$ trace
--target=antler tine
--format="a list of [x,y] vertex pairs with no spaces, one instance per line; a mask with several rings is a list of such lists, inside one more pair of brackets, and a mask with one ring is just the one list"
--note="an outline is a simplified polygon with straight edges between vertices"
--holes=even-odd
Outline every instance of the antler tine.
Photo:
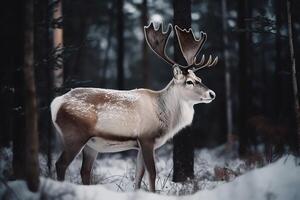
[[[201,60],[197,65],[202,65],[204,63],[205,59],[205,55],[203,53]],[[196,63],[197,57],[195,57],[194,60],[194,66]]]
[[[204,55],[203,55],[201,60],[200,63],[194,64],[195,65],[192,70],[195,72],[206,67],[211,67],[217,64],[218,60],[218,57],[216,57],[212,62],[212,57],[210,54],[208,61],[207,60],[206,64],[203,65],[204,61]],[[200,67],[197,67],[198,66]]]
[[[210,55],[209,54],[209,58],[206,64],[201,67],[204,67],[209,66],[211,64],[212,60],[212,56]],[[197,66],[196,62],[195,65]]]
[[173,65],[176,63],[167,56],[165,51],[168,40],[173,28],[171,24],[170,23],[166,32],[163,32],[163,28],[161,23],[158,28],[159,29],[155,29],[154,24],[152,21],[149,25],[144,27],[144,33],[146,40],[146,41],[153,52],[154,52],[162,59],[168,63],[168,64]]

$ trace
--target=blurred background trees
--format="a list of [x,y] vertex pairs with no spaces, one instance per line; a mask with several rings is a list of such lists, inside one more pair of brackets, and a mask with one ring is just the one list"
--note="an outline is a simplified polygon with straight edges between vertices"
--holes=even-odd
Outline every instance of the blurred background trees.
[[[216,92],[218,98],[210,104],[197,105],[193,125],[186,130],[175,139],[174,160],[174,180],[184,180],[188,177],[192,177],[193,161],[193,148],[214,147],[221,144],[239,144],[239,156],[247,157],[255,151],[257,144],[265,144],[269,157],[275,157],[272,152],[279,146],[289,147],[292,152],[297,152],[299,139],[297,118],[299,111],[295,110],[295,103],[299,98],[294,89],[300,74],[294,72],[298,70],[300,36],[300,1],[290,0],[291,8],[288,13],[286,0],[271,0],[259,1],[241,0],[237,1],[229,0],[212,1],[206,0],[177,1],[151,0],[106,0],[96,1],[66,0],[42,1],[34,0],[33,47],[37,105],[40,152],[47,154],[49,169],[51,165],[51,152],[55,150],[56,141],[50,123],[49,105],[53,97],[76,87],[97,87],[131,89],[146,86],[151,89],[162,89],[172,78],[171,67],[167,65],[148,49],[143,36],[143,26],[152,21],[159,23],[175,23],[187,28],[191,26],[198,37],[201,30],[208,34],[208,39],[202,51],[206,54],[213,54],[219,56],[219,63],[215,68],[209,69],[198,74],[209,87]],[[24,162],[25,120],[25,104],[27,97],[23,75],[25,68],[24,58],[28,52],[24,52],[24,31],[28,28],[23,17],[26,2],[18,3],[11,1],[1,8],[1,52],[2,60],[0,84],[1,101],[0,140],[1,146],[7,146],[13,141],[14,155],[14,167],[15,177],[23,177],[21,167]],[[181,59],[177,47],[170,42],[168,49],[169,55],[175,55],[176,60]],[[290,53],[293,45],[294,56]],[[288,15],[291,20],[288,27]],[[277,143],[284,140],[284,144]]]

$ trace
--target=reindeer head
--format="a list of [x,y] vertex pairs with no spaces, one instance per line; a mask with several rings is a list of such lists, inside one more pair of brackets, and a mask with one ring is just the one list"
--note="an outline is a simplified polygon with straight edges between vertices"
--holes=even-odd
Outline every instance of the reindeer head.
[[187,63],[187,66],[183,66],[175,62],[167,56],[165,51],[168,39],[173,29],[172,25],[170,23],[167,31],[163,32],[161,24],[157,30],[152,22],[148,26],[144,27],[144,32],[146,40],[150,48],[162,59],[169,64],[173,66],[173,79],[175,84],[182,96],[182,98],[195,104],[198,103],[209,103],[216,97],[215,93],[204,85],[199,77],[195,75],[195,72],[206,67],[210,67],[215,65],[218,61],[218,57],[212,59],[211,54],[205,63],[205,55],[203,55],[199,63],[197,61],[197,57],[207,38],[207,36],[204,32],[200,32],[200,38],[196,39],[193,33],[192,29],[187,30],[179,28],[176,24],[175,29],[181,51]]

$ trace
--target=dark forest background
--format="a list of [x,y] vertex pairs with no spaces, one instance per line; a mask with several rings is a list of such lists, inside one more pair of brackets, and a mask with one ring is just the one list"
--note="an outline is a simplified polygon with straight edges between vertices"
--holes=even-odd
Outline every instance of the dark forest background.
[[[76,87],[94,87],[124,89],[144,87],[156,90],[162,89],[172,78],[171,67],[158,58],[146,45],[143,34],[143,29],[150,21],[163,22],[166,28],[168,23],[179,24],[184,28],[192,27],[198,37],[201,30],[207,33],[208,39],[201,53],[211,54],[219,57],[219,63],[214,67],[197,73],[208,87],[215,91],[217,96],[213,103],[197,105],[192,126],[183,130],[174,140],[174,181],[184,181],[188,177],[193,177],[193,148],[213,147],[226,143],[229,155],[238,155],[246,159],[255,154],[257,144],[263,144],[265,148],[264,158],[270,162],[287,151],[297,154],[299,141],[299,97],[297,91],[299,77],[300,39],[300,1],[292,0],[218,0],[214,1],[204,0],[171,1],[157,0],[91,0],[87,1],[77,0],[29,0],[20,2],[8,1],[1,8],[1,25],[0,38],[1,42],[0,93],[0,143],[1,147],[13,146],[14,160],[14,178],[25,178],[29,172],[36,176],[32,171],[38,160],[33,158],[38,152],[48,155],[50,167],[51,156],[57,147],[57,141],[50,119],[49,105],[53,98]],[[172,37],[167,48],[169,56],[178,50]],[[30,167],[26,173],[23,168],[27,162]],[[180,62],[181,55],[175,54]]]

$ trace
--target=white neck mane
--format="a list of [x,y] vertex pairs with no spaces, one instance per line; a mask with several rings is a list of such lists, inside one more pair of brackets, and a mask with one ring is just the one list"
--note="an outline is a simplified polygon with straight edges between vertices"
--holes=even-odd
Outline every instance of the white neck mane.
[[164,89],[159,92],[160,94],[157,100],[158,107],[158,111],[157,115],[161,123],[161,127],[167,132],[168,138],[172,137],[180,130],[186,126],[192,123],[194,113],[193,104],[190,103],[184,100],[180,95],[178,86],[175,85],[174,80],[172,80]]

